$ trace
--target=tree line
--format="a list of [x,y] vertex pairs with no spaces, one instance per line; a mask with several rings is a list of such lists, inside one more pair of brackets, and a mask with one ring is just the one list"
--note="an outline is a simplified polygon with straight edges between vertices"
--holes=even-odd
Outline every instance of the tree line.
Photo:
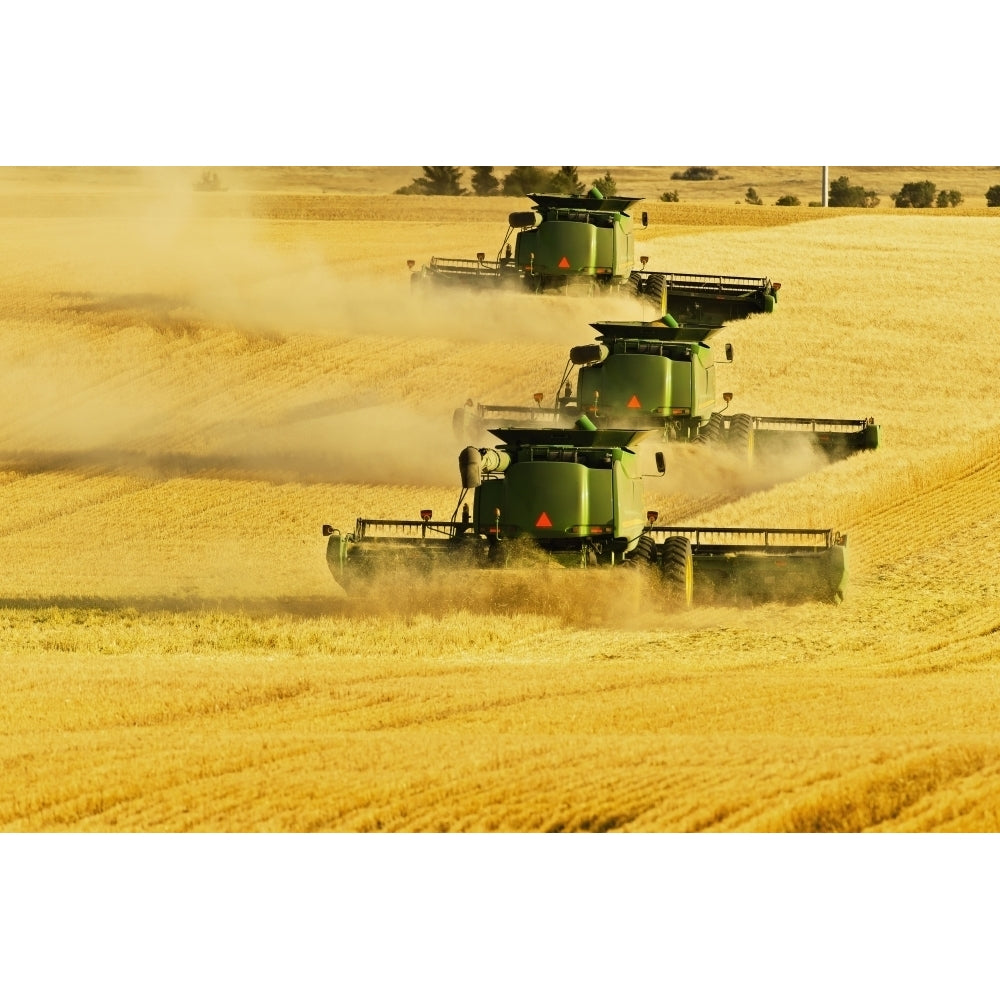
[[587,185],[580,180],[577,166],[563,166],[556,169],[534,166],[515,166],[503,177],[497,177],[493,166],[471,166],[471,191],[463,186],[464,177],[463,168],[452,166],[422,166],[422,176],[413,179],[412,183],[398,189],[393,193],[403,195],[441,195],[462,196],[471,194],[477,196],[523,196],[533,193],[549,193],[582,196],[595,186],[605,198],[617,194],[617,184],[609,171],[602,178],[596,178]]
[[[470,188],[464,187],[464,168],[453,166],[422,166],[422,175],[393,193],[402,195],[501,196],[525,196],[532,193],[548,193],[582,196],[595,187],[605,198],[617,195],[617,184],[610,171],[586,184],[582,182],[576,166],[562,166],[555,169],[535,166],[515,166],[502,177],[498,177],[493,166],[471,166]],[[896,208],[955,207],[964,201],[962,193],[955,190],[938,190],[931,180],[903,184],[900,190],[891,196]],[[847,176],[841,176],[828,185],[828,203],[830,207],[875,208],[880,200],[876,191],[852,184]],[[685,171],[672,173],[672,180],[724,180],[713,167],[689,167]],[[988,207],[1000,207],[1000,185],[994,185],[985,194]],[[747,189],[745,201],[750,204],[764,204],[753,187]],[[776,205],[798,205],[800,200],[791,194],[777,199]],[[680,201],[675,190],[663,192],[660,200],[668,202]]]

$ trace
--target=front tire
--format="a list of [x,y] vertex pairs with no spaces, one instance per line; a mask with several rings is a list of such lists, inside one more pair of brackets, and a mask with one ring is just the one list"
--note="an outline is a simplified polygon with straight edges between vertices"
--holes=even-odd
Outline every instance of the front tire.
[[648,534],[643,534],[639,538],[634,549],[629,556],[629,565],[645,565],[654,561],[656,557],[656,547],[653,538]]
[[660,552],[660,565],[662,581],[668,604],[673,607],[690,608],[693,603],[693,588],[694,580],[692,547],[689,539],[682,536],[671,536],[665,540]]
[[753,465],[755,445],[755,430],[752,416],[745,414],[735,414],[731,421],[727,436],[727,441],[729,449],[746,460],[747,465]]
[[703,424],[695,440],[699,443],[712,446],[725,442],[726,438],[724,419],[721,413],[713,412],[707,422]]

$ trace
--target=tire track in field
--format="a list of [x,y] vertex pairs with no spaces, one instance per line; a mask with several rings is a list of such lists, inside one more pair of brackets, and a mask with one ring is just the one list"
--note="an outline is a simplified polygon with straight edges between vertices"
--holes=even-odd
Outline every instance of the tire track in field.
[[939,470],[930,469],[931,482],[896,490],[849,530],[858,578],[879,604],[881,618],[895,626],[880,642],[879,669],[890,675],[914,675],[980,668],[994,659],[1000,620],[1000,579],[995,571],[1000,558],[1000,516],[995,505],[1000,472],[1000,449],[990,450],[985,454],[954,453],[941,462]]
[[1000,645],[1000,610],[995,599],[990,606],[978,612],[949,617],[951,632],[944,635],[938,627],[919,633],[911,642],[910,649],[898,654],[883,654],[879,657],[877,675],[906,677],[990,668],[997,663],[997,650]]
[[898,564],[903,556],[929,552],[951,538],[960,540],[972,528],[995,520],[997,488],[1000,483],[1000,452],[967,465],[956,459],[954,471],[944,470],[940,479],[929,488],[917,489],[870,509],[862,522],[848,528],[852,535],[860,536],[863,541],[860,565],[867,571],[876,571]]
[[876,829],[887,829],[893,832],[996,832],[1000,827],[1000,766],[995,762],[996,754],[994,749],[990,756],[994,759],[967,775],[954,777],[941,791],[948,793],[923,797],[900,811],[892,822]]
[[0,537],[8,538],[43,527],[51,526],[54,522],[90,511],[111,503],[135,497],[154,487],[155,483],[117,478],[111,481],[103,470],[81,472],[31,472],[13,481],[0,486],[0,497],[6,510],[0,524]]
[[[811,801],[807,799],[788,809],[778,820],[778,830],[790,832],[860,832],[877,829],[893,831],[901,817],[925,800],[950,799],[954,787],[982,773],[992,762],[996,748],[976,744],[903,748],[897,753],[876,759],[866,766],[853,768]],[[773,820],[766,826],[774,830]]]

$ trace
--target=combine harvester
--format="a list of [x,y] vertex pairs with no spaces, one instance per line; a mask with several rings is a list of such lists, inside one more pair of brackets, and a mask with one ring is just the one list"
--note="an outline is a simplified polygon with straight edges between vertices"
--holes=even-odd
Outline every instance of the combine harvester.
[[[598,427],[655,431],[665,441],[693,442],[721,446],[744,455],[749,464],[759,453],[763,458],[779,455],[804,444],[834,460],[880,446],[880,428],[871,417],[858,419],[754,416],[744,413],[726,414],[732,393],[717,394],[715,366],[733,362],[733,345],[726,343],[724,360],[715,358],[710,341],[719,328],[679,324],[668,314],[653,322],[630,321],[598,322],[590,325],[599,332],[595,343],[572,347],[551,406],[543,407],[544,393],[534,393],[535,406],[476,405],[471,400],[453,413],[453,426],[457,440],[485,443],[490,427],[512,422],[533,427],[569,428],[583,415]],[[578,368],[575,391],[572,382],[572,369]]]
[[[326,558],[334,579],[348,591],[356,584],[396,569],[430,572],[512,567],[542,552],[555,562],[569,567],[637,570],[643,566],[658,573],[663,603],[683,608],[697,603],[822,600],[840,603],[847,583],[846,537],[830,529],[685,527],[658,525],[658,512],[646,509],[639,456],[633,447],[645,432],[628,429],[602,429],[582,415],[571,428],[539,427],[496,428],[491,432],[504,443],[495,448],[466,447],[459,456],[462,489],[451,521],[434,521],[431,509],[422,511],[420,520],[379,520],[359,518],[349,534],[326,523],[321,530],[328,540]],[[659,476],[666,474],[663,452],[655,454]],[[466,497],[473,490],[471,511]]]
[[[474,259],[431,258],[430,263],[413,272],[416,261],[409,260],[412,287],[469,288],[479,290],[557,291],[590,293],[623,292],[651,299],[680,321],[712,326],[774,309],[780,284],[765,278],[645,271],[648,257],[640,257],[640,269],[635,270],[633,221],[628,210],[642,198],[605,197],[594,187],[588,196],[529,194],[534,210],[510,213],[508,229],[494,260],[481,251]],[[648,213],[642,212],[642,227],[648,226]]]

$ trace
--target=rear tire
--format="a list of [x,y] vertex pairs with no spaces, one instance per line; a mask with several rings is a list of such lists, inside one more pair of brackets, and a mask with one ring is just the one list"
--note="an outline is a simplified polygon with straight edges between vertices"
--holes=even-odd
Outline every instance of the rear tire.
[[688,608],[692,606],[694,577],[692,547],[689,539],[681,536],[671,536],[665,540],[660,552],[660,567],[663,584],[668,604],[674,607]]

